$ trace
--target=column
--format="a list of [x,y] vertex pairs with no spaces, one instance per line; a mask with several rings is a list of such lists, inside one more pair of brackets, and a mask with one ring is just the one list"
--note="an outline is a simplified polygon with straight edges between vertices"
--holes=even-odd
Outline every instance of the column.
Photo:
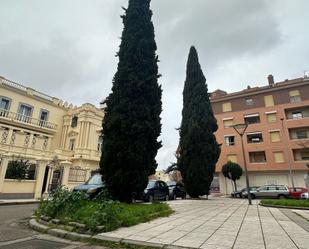
[[7,168],[10,158],[9,156],[3,155],[2,157],[0,171],[0,193],[2,192],[5,176]]
[[38,160],[37,161],[36,176],[36,180],[35,189],[34,198],[37,199],[41,198],[42,192],[43,183],[44,179],[45,172],[47,163],[49,163],[46,160],[40,159]]
[[69,178],[70,168],[72,167],[72,163],[69,161],[62,161],[64,162],[60,162],[60,164],[63,168],[62,181],[61,185],[67,187],[68,187]]

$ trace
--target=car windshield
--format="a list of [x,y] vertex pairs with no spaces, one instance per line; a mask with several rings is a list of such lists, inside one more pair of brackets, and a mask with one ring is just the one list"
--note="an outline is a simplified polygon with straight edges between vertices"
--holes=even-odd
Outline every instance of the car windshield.
[[101,185],[103,184],[102,180],[102,176],[98,174],[93,176],[87,181],[87,183],[85,184],[90,185]]
[[149,182],[146,188],[149,189],[154,187],[155,185],[155,181],[149,181]]

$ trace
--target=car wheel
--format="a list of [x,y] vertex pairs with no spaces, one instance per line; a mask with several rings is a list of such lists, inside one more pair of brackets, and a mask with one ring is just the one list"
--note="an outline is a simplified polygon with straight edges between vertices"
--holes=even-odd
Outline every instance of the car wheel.
[[279,199],[285,199],[287,197],[283,195],[279,195],[278,198]]
[[154,200],[154,196],[152,195],[150,195],[148,199],[150,201],[148,202],[153,202]]
[[251,194],[251,199],[255,199],[257,197],[253,194]]

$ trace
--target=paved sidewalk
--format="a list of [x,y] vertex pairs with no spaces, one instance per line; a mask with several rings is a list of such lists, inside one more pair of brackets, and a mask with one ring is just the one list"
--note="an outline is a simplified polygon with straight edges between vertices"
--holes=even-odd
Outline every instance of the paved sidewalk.
[[128,228],[124,228],[108,233],[100,234],[103,236],[113,237],[119,239],[167,245],[171,248],[177,246],[188,248],[223,249],[231,249],[229,248],[241,249],[309,249],[309,233],[286,216],[278,208],[270,208],[258,206],[256,201],[253,201],[253,205],[249,207],[246,200],[222,198],[217,197],[209,200],[180,200],[169,202],[170,206],[176,211],[174,215],[165,218],[161,218],[148,223],[141,224]]
[[40,201],[41,200],[33,199],[0,199],[0,205],[15,205],[22,204],[20,205],[26,204],[30,204],[39,203]]

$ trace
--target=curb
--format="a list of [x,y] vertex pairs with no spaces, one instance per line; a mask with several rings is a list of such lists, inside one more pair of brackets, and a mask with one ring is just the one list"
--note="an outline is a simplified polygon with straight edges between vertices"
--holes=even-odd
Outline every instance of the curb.
[[305,210],[309,210],[309,207],[301,207],[285,206],[277,205],[267,204],[263,204],[261,203],[258,205],[266,207],[279,208],[290,209]]
[[35,219],[31,219],[29,222],[29,225],[32,229],[42,233],[45,233],[53,236],[70,240],[75,241],[80,241],[91,240],[97,242],[111,242],[121,244],[129,244],[139,246],[153,247],[167,249],[188,249],[188,247],[175,246],[171,245],[164,244],[152,242],[146,242],[134,240],[117,238],[104,235],[95,235],[93,236],[84,234],[80,234],[75,232],[71,232],[64,230],[56,228],[52,228],[47,226],[40,223]]
[[37,204],[41,202],[39,200],[35,200],[33,201],[28,201],[20,202],[16,201],[8,202],[1,202],[0,200],[0,206],[4,206],[15,205],[22,205],[33,204]]

